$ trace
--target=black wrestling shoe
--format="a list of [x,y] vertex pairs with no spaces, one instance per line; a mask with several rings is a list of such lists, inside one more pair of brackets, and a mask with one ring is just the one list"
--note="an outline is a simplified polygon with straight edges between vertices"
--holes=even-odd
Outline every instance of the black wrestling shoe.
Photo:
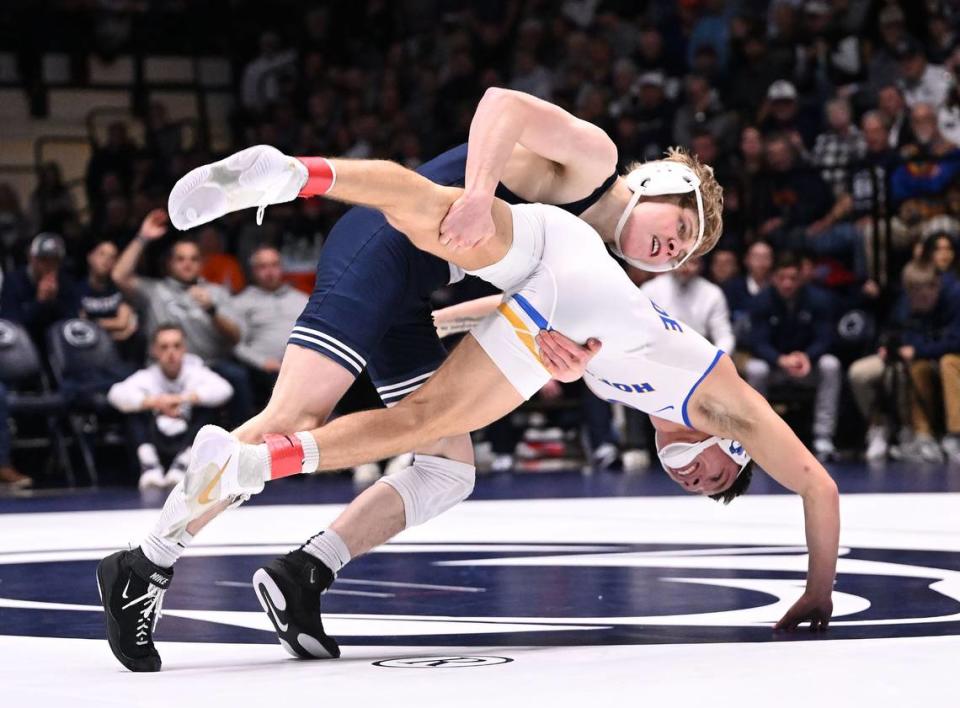
[[114,655],[128,670],[136,672],[155,672],[161,669],[161,659],[153,644],[153,632],[160,615],[163,596],[173,577],[173,569],[164,569],[148,560],[139,547],[133,550],[117,552],[103,559],[97,567],[97,581],[105,616],[108,642]]
[[253,577],[253,587],[262,606],[275,628],[280,643],[287,652],[296,657],[306,659],[319,659],[338,658],[341,651],[336,641],[327,635],[323,629],[320,604],[321,594],[333,583],[334,575],[321,561],[299,549],[275,559],[256,571]]

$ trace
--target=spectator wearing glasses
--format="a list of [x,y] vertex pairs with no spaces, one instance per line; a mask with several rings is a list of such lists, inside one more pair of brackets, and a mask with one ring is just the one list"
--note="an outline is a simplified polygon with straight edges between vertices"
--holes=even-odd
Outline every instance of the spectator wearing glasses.
[[248,373],[245,368],[231,358],[234,346],[240,341],[241,331],[237,316],[232,310],[230,293],[223,286],[209,283],[201,278],[201,255],[198,245],[190,239],[181,237],[171,245],[166,265],[167,276],[159,280],[136,275],[137,264],[147,244],[164,236],[168,229],[166,212],[154,209],[144,220],[137,235],[122,253],[112,273],[114,282],[126,296],[142,304],[147,319],[146,330],[150,338],[160,323],[175,323],[183,330],[188,350],[229,381],[235,392],[230,407],[230,423],[238,423],[252,415],[252,397]]

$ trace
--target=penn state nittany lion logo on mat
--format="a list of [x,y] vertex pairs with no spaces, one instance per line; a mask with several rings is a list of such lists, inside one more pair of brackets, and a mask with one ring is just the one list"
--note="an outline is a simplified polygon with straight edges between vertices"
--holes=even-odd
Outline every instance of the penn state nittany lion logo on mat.
[[[771,626],[801,593],[805,583],[807,559],[804,547],[697,544],[429,544],[391,545],[354,561],[324,598],[325,627],[344,644],[463,646],[538,646],[765,641],[776,638]],[[835,612],[829,635],[833,639],[960,634],[960,553],[850,548],[841,550],[834,598]],[[196,546],[197,555],[184,557],[177,565],[177,583],[167,596],[158,640],[271,643],[276,640],[248,582],[254,570],[278,551],[274,546]],[[0,612],[2,633],[41,636],[100,638],[104,633],[92,574],[103,549],[0,554]]]

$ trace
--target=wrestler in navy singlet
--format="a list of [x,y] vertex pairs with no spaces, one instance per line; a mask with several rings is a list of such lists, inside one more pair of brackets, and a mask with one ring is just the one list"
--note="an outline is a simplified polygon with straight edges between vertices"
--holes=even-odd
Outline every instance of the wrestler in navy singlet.
[[[335,224],[321,250],[313,293],[292,331],[289,342],[315,350],[357,374],[366,366],[384,404],[394,404],[423,384],[445,359],[446,351],[435,331],[431,315],[430,294],[463,276],[442,259],[416,249],[403,234],[391,227],[379,211],[355,206]],[[438,156],[415,171],[441,186],[463,186],[467,154],[465,143]],[[578,216],[596,202],[616,180],[615,173],[585,199],[559,207]],[[500,184],[496,196],[512,204],[525,202]]]

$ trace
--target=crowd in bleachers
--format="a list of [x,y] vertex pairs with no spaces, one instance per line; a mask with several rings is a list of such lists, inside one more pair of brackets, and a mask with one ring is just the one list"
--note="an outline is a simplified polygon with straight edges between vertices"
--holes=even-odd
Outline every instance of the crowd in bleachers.
[[[960,462],[960,289],[956,240],[960,237],[960,11],[953,3],[930,0],[683,0],[679,2],[592,0],[300,3],[279,0],[266,6],[248,2],[212,3],[235,11],[218,42],[236,63],[233,150],[263,141],[290,154],[390,158],[413,168],[444,149],[466,141],[473,110],[488,86],[503,86],[533,93],[603,127],[618,145],[621,164],[660,157],[670,145],[683,145],[713,167],[725,191],[723,238],[706,260],[655,280],[631,268],[630,275],[662,305],[732,353],[749,383],[781,403],[792,424],[809,426],[809,439],[820,458],[831,459],[841,448],[866,449],[867,457]],[[248,213],[233,214],[195,233],[173,236],[155,210],[163,206],[173,180],[213,157],[199,140],[187,145],[159,101],[143,114],[144,139],[135,142],[121,120],[95,148],[85,176],[87,211],[80,214],[55,162],[42,166],[29,204],[19,205],[13,191],[0,183],[0,317],[21,323],[42,351],[49,325],[78,315],[99,323],[126,361],[141,367],[149,350],[165,372],[157,332],[182,341],[189,358],[232,389],[223,421],[239,422],[263,402],[280,363],[286,331],[305,299],[282,276],[309,270],[342,207],[318,198],[270,208],[260,228]],[[614,433],[610,408],[583,405],[594,462],[613,465],[619,451],[644,448],[644,436],[629,420]],[[157,10],[151,3],[66,4],[124,16],[133,29],[126,37],[112,37],[111,51],[122,51]],[[197,408],[186,390],[148,393],[136,409],[179,420],[177,431],[200,420],[167,415]],[[11,467],[0,425],[0,480],[23,484]],[[164,23],[194,11],[185,2],[164,9]],[[469,286],[437,294],[438,307],[463,298]],[[158,446],[139,456],[142,469],[155,469]],[[861,430],[841,410],[860,410]],[[517,443],[497,444],[496,451],[509,457]],[[149,433],[139,430],[140,450]]]

